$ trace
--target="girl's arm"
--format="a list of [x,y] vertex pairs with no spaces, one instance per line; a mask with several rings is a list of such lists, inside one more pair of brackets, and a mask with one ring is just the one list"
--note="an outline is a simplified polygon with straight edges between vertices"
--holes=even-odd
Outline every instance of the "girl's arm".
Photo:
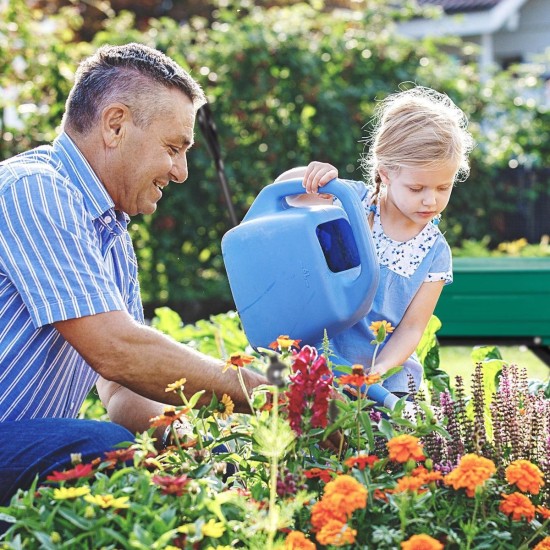
[[425,329],[434,311],[444,285],[444,281],[426,282],[422,285],[409,306],[403,318],[376,359],[373,371],[382,374],[394,367],[402,365],[416,349],[421,339]]

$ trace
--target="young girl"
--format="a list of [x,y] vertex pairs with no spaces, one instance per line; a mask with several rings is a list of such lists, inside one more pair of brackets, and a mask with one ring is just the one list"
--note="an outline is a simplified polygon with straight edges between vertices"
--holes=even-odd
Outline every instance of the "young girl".
[[[386,320],[395,328],[378,351],[372,372],[383,374],[393,367],[403,366],[402,370],[385,380],[383,386],[399,398],[410,392],[410,380],[417,390],[422,379],[422,366],[414,353],[435,307],[444,285],[452,282],[452,262],[450,249],[438,226],[440,215],[448,204],[455,182],[464,180],[469,174],[468,156],[474,145],[464,113],[445,95],[427,88],[417,87],[390,96],[378,105],[369,149],[361,161],[368,183],[344,180],[358,191],[364,203],[380,266],[380,281],[372,308],[368,315],[352,327],[336,335],[330,342],[335,355],[370,369],[374,350],[372,332],[368,329],[372,322]],[[332,179],[338,177],[338,170],[328,163],[312,162],[305,168],[292,170],[277,178],[302,177],[306,193],[315,193]],[[392,396],[393,401],[384,403],[391,407],[396,399]]]

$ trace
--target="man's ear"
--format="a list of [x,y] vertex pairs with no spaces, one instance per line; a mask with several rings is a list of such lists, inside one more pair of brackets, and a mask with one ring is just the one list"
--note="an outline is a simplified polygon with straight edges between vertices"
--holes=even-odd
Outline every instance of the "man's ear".
[[126,127],[131,120],[131,114],[127,106],[121,103],[111,103],[102,111],[101,120],[101,128],[104,141],[107,147],[117,147],[123,138],[125,133]]

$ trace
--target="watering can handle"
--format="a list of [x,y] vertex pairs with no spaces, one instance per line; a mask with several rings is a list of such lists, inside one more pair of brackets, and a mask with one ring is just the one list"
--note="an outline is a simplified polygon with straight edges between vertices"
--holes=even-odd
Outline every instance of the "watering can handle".
[[[372,275],[364,266],[376,265],[377,260],[365,211],[358,194],[350,187],[340,180],[335,178],[328,182],[322,189],[323,193],[332,194],[340,200],[346,213],[359,251],[359,259],[363,267],[358,278],[367,277],[372,279]],[[285,201],[286,197],[305,193],[301,178],[274,183],[266,186],[260,192],[243,220],[247,221],[253,219],[257,216],[264,216],[271,213],[277,213],[292,207]]]

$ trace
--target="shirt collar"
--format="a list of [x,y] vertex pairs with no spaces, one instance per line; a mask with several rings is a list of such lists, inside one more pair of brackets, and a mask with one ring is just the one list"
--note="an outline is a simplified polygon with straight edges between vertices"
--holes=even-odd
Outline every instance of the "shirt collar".
[[84,156],[69,136],[64,131],[54,140],[53,145],[54,152],[58,155],[71,180],[71,183],[77,187],[82,194],[86,203],[88,210],[94,219],[98,218],[107,211],[114,209],[114,203],[104,186],[95,173]]

